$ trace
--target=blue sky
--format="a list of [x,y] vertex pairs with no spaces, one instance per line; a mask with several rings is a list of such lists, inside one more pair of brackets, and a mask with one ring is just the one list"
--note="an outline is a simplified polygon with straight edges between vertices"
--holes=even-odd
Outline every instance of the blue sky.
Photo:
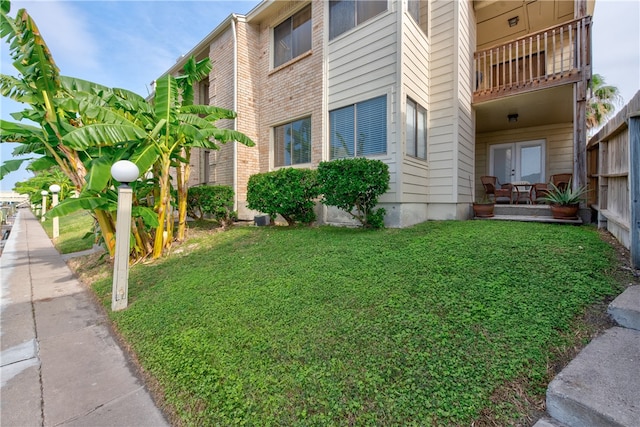
[[[150,82],[170,68],[181,55],[185,54],[207,35],[231,13],[247,14],[260,1],[149,1],[40,0],[36,1],[12,1],[11,17],[20,8],[26,8],[35,21],[49,46],[62,74],[82,78],[108,86],[125,88],[144,96],[148,94]],[[596,0],[593,40],[594,72],[603,75],[608,83],[617,86],[627,103],[640,88],[640,3],[636,0]],[[25,171],[17,171],[0,181],[0,190],[11,190],[16,182],[26,179],[31,175]],[[0,105],[1,116],[5,120],[11,120],[9,113],[20,110],[20,106],[2,98]],[[8,57],[6,44],[1,42],[1,73],[15,74]],[[0,144],[2,162],[10,158],[10,144]]]

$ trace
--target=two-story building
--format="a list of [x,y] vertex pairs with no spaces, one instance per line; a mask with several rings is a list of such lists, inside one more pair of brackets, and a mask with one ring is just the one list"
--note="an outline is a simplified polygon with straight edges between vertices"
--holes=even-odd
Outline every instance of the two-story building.
[[[214,67],[207,80],[200,83],[196,101],[237,111],[238,119],[217,125],[242,131],[257,143],[251,148],[233,142],[216,151],[201,150],[192,154],[192,185],[207,183],[234,186],[239,217],[252,220],[254,213],[246,208],[247,183],[250,175],[283,167],[315,168],[321,161],[358,156],[378,159],[389,165],[391,176],[390,190],[379,201],[387,210],[386,226],[402,227],[432,219],[468,219],[475,194],[484,195],[479,176],[492,175],[503,181],[547,182],[553,173],[573,173],[575,185],[586,183],[586,157],[585,100],[591,72],[590,52],[592,0],[336,0],[286,1],[264,0],[246,15],[231,15],[185,56],[210,57]],[[331,223],[346,220],[338,212],[324,208],[321,221]],[[180,60],[168,72],[178,74],[184,64]]]

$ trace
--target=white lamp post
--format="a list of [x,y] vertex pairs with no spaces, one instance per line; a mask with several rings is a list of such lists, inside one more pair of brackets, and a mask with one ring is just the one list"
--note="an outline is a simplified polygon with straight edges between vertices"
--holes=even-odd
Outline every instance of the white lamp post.
[[46,207],[47,199],[48,192],[46,190],[42,190],[41,192],[42,198],[41,220],[41,222],[44,222],[45,220]]
[[135,164],[127,160],[120,160],[111,167],[111,174],[113,178],[121,184],[118,190],[118,199],[116,223],[116,241],[114,265],[112,293],[112,310],[115,311],[121,310],[126,308],[128,303],[128,281],[130,246],[131,216],[132,200],[132,190],[128,184],[136,180],[139,175],[139,169]]
[[[61,189],[60,185],[52,184],[49,188],[52,194],[52,207],[56,207],[58,203],[58,195]],[[53,219],[53,238],[55,239],[59,237],[59,219],[56,215]]]

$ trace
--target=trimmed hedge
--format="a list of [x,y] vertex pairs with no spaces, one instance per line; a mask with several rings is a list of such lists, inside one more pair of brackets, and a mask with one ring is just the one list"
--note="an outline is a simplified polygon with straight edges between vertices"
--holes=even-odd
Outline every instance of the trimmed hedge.
[[227,225],[237,218],[237,214],[233,211],[234,195],[233,189],[229,186],[216,186],[202,185],[188,188],[187,203],[187,209],[188,215],[195,219],[204,219],[207,215],[223,225]]
[[279,213],[286,221],[290,227],[298,223],[312,224],[316,219],[315,208],[315,200],[319,195],[319,187],[317,181],[317,171],[308,169],[282,168],[275,171],[257,174],[251,176],[248,183],[247,206],[251,209],[266,213],[271,217],[272,222]]
[[323,198],[322,202],[329,206],[334,206],[345,211],[361,223],[364,228],[384,228],[384,216],[386,212],[384,208],[374,209],[378,202],[378,197],[388,191],[390,178],[388,166],[381,161],[363,158],[352,158],[321,162],[318,167],[318,180]]

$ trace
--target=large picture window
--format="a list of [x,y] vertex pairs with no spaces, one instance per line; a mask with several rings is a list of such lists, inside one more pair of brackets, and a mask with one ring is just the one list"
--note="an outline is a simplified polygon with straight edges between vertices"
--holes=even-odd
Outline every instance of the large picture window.
[[387,10],[387,0],[331,0],[329,3],[329,38],[330,40],[383,12]]
[[311,163],[311,118],[308,117],[279,126],[274,127],[274,166],[279,167],[307,163]]
[[311,4],[304,8],[274,28],[274,67],[277,67],[298,56],[310,50],[311,50],[312,25],[311,16]]
[[414,101],[407,97],[406,116],[406,154],[417,158],[426,159],[427,133],[427,113],[425,109]]
[[330,129],[330,159],[386,154],[387,146],[387,105],[386,96],[382,96],[334,110],[329,113]]

